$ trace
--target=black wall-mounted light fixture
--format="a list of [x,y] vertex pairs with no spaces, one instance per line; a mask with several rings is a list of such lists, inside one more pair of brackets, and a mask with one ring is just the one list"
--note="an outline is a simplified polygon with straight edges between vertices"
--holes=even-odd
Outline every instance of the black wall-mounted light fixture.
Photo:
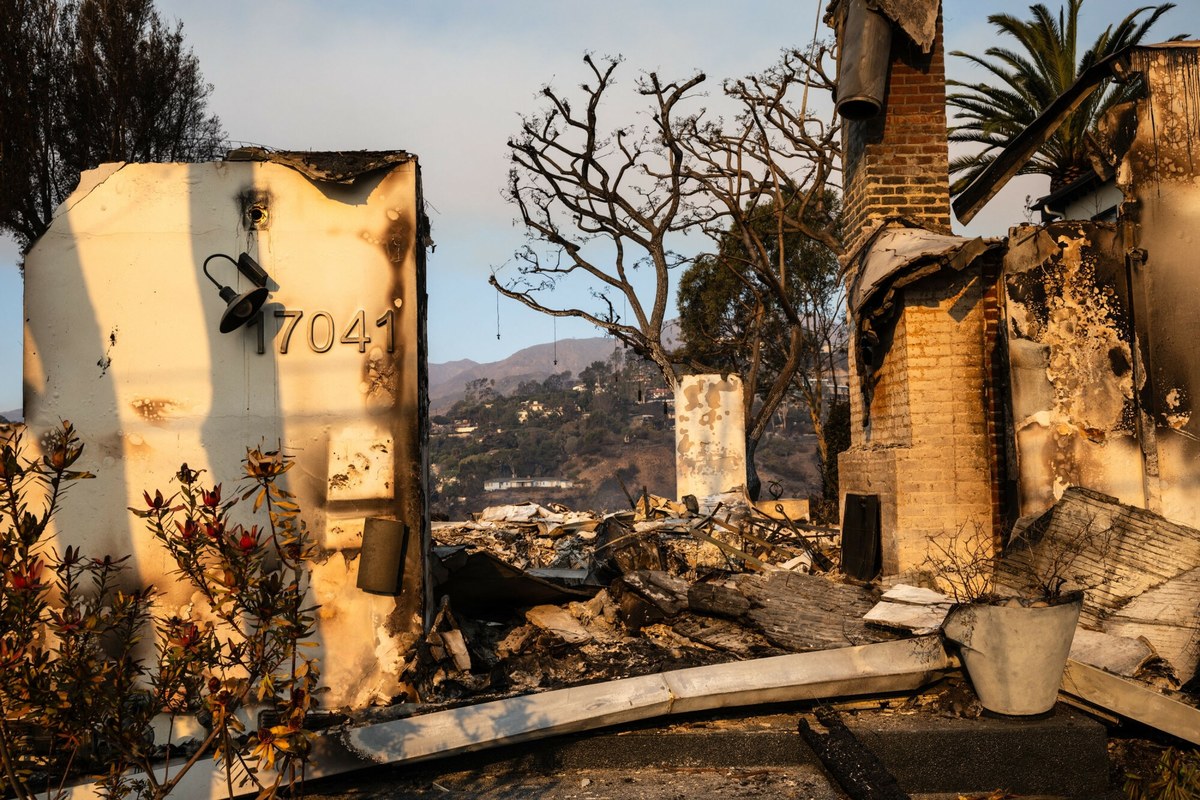
[[[269,292],[266,284],[269,278],[265,270],[247,253],[243,252],[236,260],[229,256],[221,253],[214,254],[205,259],[202,268],[205,275],[218,288],[220,296],[228,305],[222,316],[219,327],[220,332],[225,333],[232,332],[254,318],[266,300]],[[217,282],[208,271],[208,263],[216,258],[223,258],[235,264],[241,274],[248,278],[256,287],[239,295],[232,287]]]

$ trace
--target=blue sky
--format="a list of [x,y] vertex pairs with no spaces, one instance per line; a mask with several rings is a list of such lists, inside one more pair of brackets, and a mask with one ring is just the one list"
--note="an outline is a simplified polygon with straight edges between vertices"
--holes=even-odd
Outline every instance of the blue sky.
[[[524,239],[500,193],[508,169],[504,141],[517,130],[519,114],[537,110],[537,92],[546,82],[567,90],[584,80],[583,52],[624,55],[620,89],[629,89],[639,71],[655,70],[665,77],[681,77],[702,69],[715,107],[720,78],[740,76],[769,66],[783,47],[808,45],[821,0],[761,0],[735,14],[729,0],[611,0],[606,3],[536,0],[426,0],[331,3],[320,0],[206,0],[158,0],[163,16],[184,21],[184,32],[214,90],[209,102],[233,140],[286,149],[403,149],[419,155],[437,248],[429,257],[430,360],[498,360],[525,346],[551,340],[553,322],[505,299],[500,304],[501,339],[496,338],[496,298],[486,281],[492,269],[503,267]],[[21,406],[21,288],[15,243],[0,238],[0,412]],[[946,49],[980,52],[995,41],[985,17],[1000,11],[1021,14],[1028,4],[988,0],[945,0]],[[1024,219],[1024,197],[1044,193],[1045,183],[1024,178],[1002,192],[965,232],[996,235]],[[1140,4],[1110,0],[1088,0],[1084,41],[1090,42],[1102,25],[1129,12]],[[1200,35],[1200,4],[1185,0],[1155,28],[1163,40],[1178,30]],[[597,335],[586,323],[559,320],[556,334],[561,338]],[[635,99],[626,92],[610,108],[616,120],[630,116]],[[967,80],[960,61],[948,58],[948,71]],[[578,287],[576,303],[588,303],[586,287]]]

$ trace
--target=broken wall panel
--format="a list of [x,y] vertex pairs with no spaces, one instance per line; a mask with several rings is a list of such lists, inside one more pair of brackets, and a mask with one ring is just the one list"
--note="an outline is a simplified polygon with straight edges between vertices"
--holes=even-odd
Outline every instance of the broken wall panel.
[[1156,586],[1131,600],[1127,605],[1114,611],[1106,620],[1103,628],[1109,633],[1130,638],[1141,638],[1153,642],[1156,652],[1173,666],[1180,677],[1185,681],[1196,673],[1197,665],[1200,661],[1200,567],[1196,567]]
[[1091,223],[1058,223],[1044,228],[1023,227],[1012,230],[1004,263],[1005,317],[1013,426],[1021,515],[1038,513],[1051,506],[1067,486],[1087,486],[1138,506],[1145,506],[1144,475],[1137,420],[1133,312],[1120,242],[1113,226]]
[[[425,544],[427,540],[423,225],[418,168],[411,154],[393,153],[380,164],[332,184],[268,159],[198,164],[110,164],[86,174],[26,258],[25,419],[34,439],[63,418],[72,420],[87,445],[80,466],[99,476],[75,487],[55,520],[59,546],[73,544],[92,556],[129,554],[138,580],[157,586],[161,606],[175,613],[199,613],[189,588],[172,574],[173,564],[126,507],[143,506],[142,490],[173,492],[172,479],[183,460],[234,496],[246,447],[281,448],[296,459],[285,486],[297,495],[304,521],[321,551],[311,569],[311,598],[320,604],[317,635],[328,706],[360,706],[394,697],[406,651],[422,630]],[[223,334],[217,328],[226,305],[200,268],[210,255],[249,253],[269,273],[271,295],[260,322]],[[373,517],[398,517],[412,530],[399,597],[369,595],[355,586],[364,520]],[[232,263],[218,258],[208,266],[214,277],[242,292],[250,286]]]
[[1058,223],[1042,229],[1014,228],[1006,261],[1006,305],[1021,514],[1037,513],[1049,507],[1068,485],[1087,486],[1187,524],[1200,525],[1200,506],[1193,501],[1200,488],[1200,425],[1190,408],[1200,379],[1200,362],[1196,359],[1195,331],[1200,329],[1200,311],[1192,301],[1197,287],[1194,257],[1200,202],[1196,145],[1200,140],[1200,45],[1192,41],[1137,48],[1129,55],[1129,70],[1142,76],[1146,92],[1121,115],[1120,151],[1112,155],[1121,202],[1117,226],[1094,223]]
[[1200,360],[1197,356],[1196,332],[1200,329],[1200,308],[1197,304],[1196,252],[1200,244],[1200,183],[1200,42],[1182,42],[1136,49],[1131,57],[1131,70],[1142,74],[1148,89],[1146,99],[1138,103],[1136,134],[1117,171],[1117,183],[1127,198],[1121,214],[1127,225],[1132,279],[1138,304],[1137,335],[1148,357],[1147,381],[1143,394],[1152,447],[1157,509],[1170,519],[1200,526],[1200,420],[1193,412],[1194,399],[1200,391]]
[[1184,680],[1195,671],[1200,655],[1200,584],[1200,530],[1173,522],[1151,512],[1089,489],[1068,487],[1062,498],[1039,518],[1026,520],[1019,530],[1034,546],[1012,548],[997,565],[997,586],[1011,592],[1025,592],[1030,574],[1057,574],[1068,581],[1067,588],[1086,588],[1080,623],[1105,632],[1133,638],[1144,636]]

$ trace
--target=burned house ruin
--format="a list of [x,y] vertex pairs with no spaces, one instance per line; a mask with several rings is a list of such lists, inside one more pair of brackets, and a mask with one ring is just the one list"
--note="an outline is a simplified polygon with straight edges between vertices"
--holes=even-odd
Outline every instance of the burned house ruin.
[[[69,413],[87,436],[87,467],[99,476],[58,520],[60,541],[132,554],[138,580],[163,585],[162,604],[190,615],[198,603],[128,515],[146,488],[167,487],[182,458],[219,481],[256,436],[295,455],[290,483],[318,543],[310,584],[329,707],[347,712],[347,724],[317,740],[312,778],[389,762],[411,762],[675,714],[915,690],[958,666],[935,632],[951,601],[919,587],[863,588],[833,575],[836,530],[804,525],[793,499],[777,498],[764,507],[724,508],[730,477],[746,474],[740,382],[718,376],[688,376],[676,394],[679,494],[717,499],[712,508],[640,494],[624,512],[599,518],[527,505],[490,508],[472,523],[431,525],[427,510],[424,252],[427,230],[416,158],[406,153],[308,154],[243,150],[215,164],[107,165],[88,173],[29,256],[25,418],[40,433]],[[1020,521],[1038,517],[1061,531],[1095,524],[1120,534],[1082,618],[1107,651],[1117,637],[1140,648],[1125,672],[1106,673],[1096,660],[1071,662],[1066,693],[1198,742],[1197,711],[1126,680],[1159,654],[1183,678],[1195,673],[1200,574],[1200,512],[1187,500],[1197,475],[1188,336],[1196,313],[1179,302],[1194,281],[1185,262],[1199,191],[1191,144],[1200,115],[1196,42],[1137,48],[1104,65],[1105,72],[1145,83],[1142,99],[1114,113],[1098,146],[1095,174],[1044,201],[1048,224],[1015,226],[1004,240],[959,237],[951,229],[941,16],[933,0],[838,0],[831,14],[843,46],[837,107],[845,117],[843,158],[853,446],[841,456],[842,572],[866,579],[921,571],[931,547],[965,531],[998,552]],[[966,220],[1071,105],[1068,98],[1009,148],[983,193],[963,195],[953,209]],[[253,326],[225,328],[240,302],[229,286],[213,293],[206,265],[218,255],[235,286],[273,294]],[[896,624],[896,605],[921,624]]]
[[[234,497],[247,447],[281,448],[296,460],[289,482],[319,553],[310,566],[310,601],[321,606],[316,635],[332,707],[360,708],[392,699],[404,657],[425,628],[427,524],[424,252],[427,238],[417,157],[403,152],[294,153],[245,148],[218,162],[191,164],[106,164],[87,172],[26,258],[25,421],[38,437],[67,417],[78,426],[86,449],[80,465],[97,476],[74,491],[54,521],[58,544],[96,553],[130,554],[134,580],[162,587],[159,602],[164,613],[203,614],[203,606],[129,508],[144,508],[143,491],[171,496],[182,461]],[[271,296],[249,323],[232,330],[225,323],[246,294],[259,290]]]
[[[1200,281],[1190,261],[1200,196],[1196,143],[1200,134],[1200,42],[1180,42],[1131,48],[1084,74],[1069,94],[1046,110],[953,204],[957,217],[966,223],[1052,133],[1077,100],[1107,76],[1141,83],[1139,100],[1113,109],[1096,142],[1095,174],[1044,204],[1065,218],[1014,227],[1003,240],[951,236],[941,22],[925,4],[854,0],[835,5],[833,18],[846,49],[839,79],[839,110],[844,114],[845,205],[850,236],[845,262],[851,341],[852,446],[840,459],[844,533],[877,542],[881,572],[893,575],[921,569],[931,546],[967,532],[1000,549],[1018,520],[1048,511],[1073,486],[1108,500],[1106,523],[1140,509],[1187,526],[1199,526],[1200,430],[1190,407],[1200,374],[1192,338],[1200,313],[1188,302]],[[1163,551],[1146,525],[1119,530],[1155,553],[1158,586],[1184,581],[1167,594],[1192,598],[1170,614],[1183,620],[1185,636],[1168,650],[1180,674],[1189,676],[1196,666],[1196,562],[1188,550]],[[890,49],[889,64],[853,57],[855,40],[874,35]],[[1083,219],[1065,219],[1067,209],[1091,212]]]

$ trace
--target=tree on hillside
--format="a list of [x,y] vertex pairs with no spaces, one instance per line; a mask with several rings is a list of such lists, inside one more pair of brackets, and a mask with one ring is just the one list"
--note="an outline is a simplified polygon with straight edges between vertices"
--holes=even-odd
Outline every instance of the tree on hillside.
[[[721,238],[717,252],[699,257],[681,277],[678,296],[682,345],[677,354],[686,362],[714,372],[732,372],[745,376],[747,395],[762,396],[773,384],[790,357],[789,319],[778,296],[764,284],[743,236],[729,231]],[[754,246],[764,248],[772,263],[780,263],[788,303],[794,309],[801,328],[798,368],[794,370],[790,391],[806,408],[814,430],[822,469],[840,451],[829,446],[825,429],[832,399],[837,397],[837,363],[846,346],[842,287],[836,254],[826,245],[796,231],[776,237],[777,215],[770,201],[748,215]],[[831,192],[823,205],[836,215],[839,201]],[[836,494],[835,485],[824,488]]]
[[221,153],[224,136],[218,117],[206,113],[211,86],[204,82],[197,59],[184,44],[181,22],[172,27],[161,19],[151,0],[6,0],[0,6],[0,146],[0,229],[12,234],[25,250],[47,229],[55,209],[77,184],[80,172],[109,161],[208,161]]
[[[837,125],[816,119],[807,108],[808,94],[833,85],[821,67],[822,51],[812,58],[792,51],[763,74],[724,84],[724,93],[738,108],[731,120],[711,119],[691,102],[705,75],[669,82],[650,72],[635,84],[637,93],[646,100],[649,123],[640,132],[628,120],[608,132],[599,114],[611,94],[618,60],[583,59],[592,73],[579,103],[549,87],[542,90],[547,109],[524,120],[519,135],[508,142],[513,163],[507,193],[528,233],[530,243],[517,254],[521,275],[502,284],[494,275],[490,281],[499,292],[545,314],[583,318],[626,343],[637,354],[655,363],[672,388],[687,365],[662,341],[673,271],[692,260],[680,254],[685,233],[704,237],[715,252],[726,235],[740,238],[745,248],[738,274],[777,300],[783,325],[779,339],[785,355],[769,381],[760,366],[763,348],[756,349],[742,376],[755,384],[746,394],[747,443],[750,454],[803,365],[805,319],[789,297],[786,246],[768,244],[798,232],[840,252],[830,188],[836,169],[839,135]],[[562,281],[581,279],[591,287],[598,306],[591,310],[556,305],[550,295]],[[746,487],[755,494],[758,484],[751,457]],[[763,214],[771,215],[773,224],[763,226]]]
[[[956,51],[951,54],[983,67],[994,80],[971,84],[948,79],[947,84],[958,89],[947,96],[948,105],[957,111],[949,140],[984,145],[981,151],[952,159],[950,167],[955,179],[951,192],[957,194],[988,166],[1013,137],[1029,126],[1042,110],[1066,91],[1086,69],[1116,52],[1142,42],[1151,28],[1174,4],[1139,7],[1114,26],[1107,27],[1090,47],[1079,54],[1077,39],[1079,16],[1084,0],[1068,0],[1056,15],[1042,3],[1030,6],[1031,19],[1025,20],[1010,14],[994,14],[988,18],[1001,38],[1014,43],[1016,47],[992,46],[981,56]],[[1018,174],[1043,174],[1050,177],[1052,192],[1084,175],[1090,167],[1087,139],[1106,110],[1131,98],[1136,85],[1113,85],[1111,80],[1084,101]]]

